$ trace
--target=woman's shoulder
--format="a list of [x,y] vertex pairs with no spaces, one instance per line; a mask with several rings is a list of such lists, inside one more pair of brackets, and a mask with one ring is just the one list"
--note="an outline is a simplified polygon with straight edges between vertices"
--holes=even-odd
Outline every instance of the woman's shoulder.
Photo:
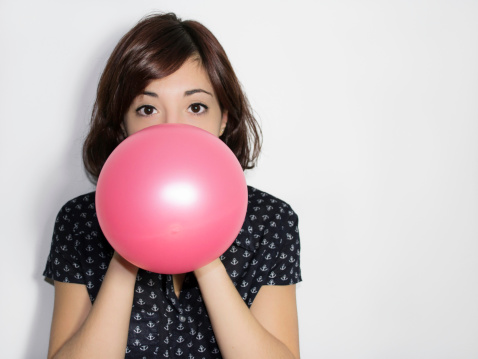
[[265,246],[271,249],[282,247],[286,241],[293,240],[294,242],[299,240],[298,227],[298,219],[297,215],[289,204],[275,196],[248,185],[248,206],[246,216],[242,227],[234,243],[247,249],[256,250],[261,246]]
[[95,197],[95,192],[90,192],[75,197],[75,198],[69,200],[61,206],[55,221],[55,230],[62,231],[65,229],[70,229],[70,233],[77,232],[80,228],[79,224],[91,225],[92,223],[96,222]]
[[92,204],[94,207],[95,196],[96,192],[92,191],[84,194],[79,195],[67,201],[62,207],[62,209],[73,209],[71,208],[81,209],[90,207]]
[[279,198],[268,193],[251,186],[248,186],[248,213],[269,213],[286,214],[289,216],[297,216],[291,206],[285,201]]
[[86,193],[75,197],[71,199],[64,203],[60,209],[60,213],[71,214],[73,215],[84,212],[95,212],[95,191],[91,191],[93,192]]

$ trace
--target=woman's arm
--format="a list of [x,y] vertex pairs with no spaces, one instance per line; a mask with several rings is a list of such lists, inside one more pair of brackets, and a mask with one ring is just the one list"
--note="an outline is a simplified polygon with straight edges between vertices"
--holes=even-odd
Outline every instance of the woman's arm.
[[283,286],[263,286],[259,291],[250,309],[246,305],[234,286],[221,261],[218,259],[195,272],[214,331],[219,346],[223,357],[228,359],[245,358],[249,359],[258,358],[264,359],[269,358],[277,359],[282,358],[299,359],[298,325],[296,304],[295,285]]
[[98,295],[92,306],[85,286],[77,284],[55,282],[55,300],[51,330],[48,358],[124,358],[134,291],[134,287],[138,268],[126,261],[115,252]]

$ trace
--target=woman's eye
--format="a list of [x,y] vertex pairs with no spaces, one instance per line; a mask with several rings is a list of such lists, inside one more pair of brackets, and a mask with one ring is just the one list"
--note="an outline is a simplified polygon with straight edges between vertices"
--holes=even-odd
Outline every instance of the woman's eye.
[[135,111],[139,114],[143,116],[149,116],[154,114],[158,112],[157,111],[153,106],[149,105],[145,105],[140,107]]
[[197,115],[197,114],[201,114],[207,111],[208,107],[206,105],[199,103],[194,103],[189,106],[189,111]]

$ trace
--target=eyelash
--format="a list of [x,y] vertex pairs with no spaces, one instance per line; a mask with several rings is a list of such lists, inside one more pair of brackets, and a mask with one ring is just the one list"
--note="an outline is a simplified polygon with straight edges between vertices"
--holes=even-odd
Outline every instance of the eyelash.
[[[142,116],[150,116],[154,114],[155,113],[149,114],[145,114],[144,111],[146,109],[152,109],[153,111],[157,111],[155,107],[150,105],[143,105],[139,107],[136,110],[137,113]],[[189,106],[188,109],[192,108],[190,107],[198,106],[203,108],[203,111],[199,113],[195,113],[191,111],[192,114],[196,116],[202,115],[203,114],[208,111],[208,106],[202,103],[196,102],[198,103],[194,103]]]
[[157,111],[156,108],[153,107],[155,106],[148,105],[145,105],[138,107],[136,110],[137,113],[142,116],[150,116],[154,114],[149,114],[141,113],[142,110],[144,112],[145,109],[153,109],[155,111]]
[[207,106],[204,104],[197,102],[199,103],[194,103],[189,106],[188,109],[194,106],[198,106],[203,108],[204,110],[203,112],[199,113],[190,112],[194,115],[197,116],[204,114],[208,110],[208,106]]

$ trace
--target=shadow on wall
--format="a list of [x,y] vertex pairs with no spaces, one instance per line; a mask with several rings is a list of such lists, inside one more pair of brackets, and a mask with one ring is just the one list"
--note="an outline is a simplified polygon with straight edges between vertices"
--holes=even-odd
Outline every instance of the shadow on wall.
[[33,275],[37,288],[35,317],[31,319],[31,325],[28,335],[28,339],[23,358],[27,359],[38,358],[46,358],[48,349],[49,336],[54,300],[54,291],[53,282],[42,276],[50,249],[54,222],[57,214],[61,207],[66,201],[84,193],[94,190],[94,186],[88,181],[83,166],[81,155],[83,140],[87,133],[87,124],[89,120],[99,78],[108,57],[122,33],[112,36],[97,49],[96,62],[92,60],[90,64],[84,65],[83,74],[84,82],[79,84],[78,108],[71,113],[77,113],[72,126],[72,131],[69,135],[68,145],[64,149],[64,156],[62,162],[52,167],[54,171],[46,171],[43,178],[37,178],[38,190],[38,196],[34,200],[32,208],[35,212],[34,217],[38,219],[35,225],[38,236],[36,240],[37,245],[35,253],[35,271]]

